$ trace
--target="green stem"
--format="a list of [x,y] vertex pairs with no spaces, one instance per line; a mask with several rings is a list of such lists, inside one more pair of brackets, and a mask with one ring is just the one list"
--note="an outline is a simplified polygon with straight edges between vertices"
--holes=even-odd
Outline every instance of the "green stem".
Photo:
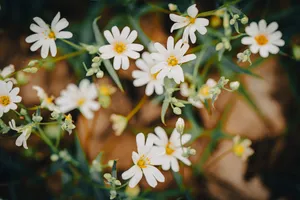
[[38,124],[37,127],[37,128],[39,132],[41,137],[50,148],[53,152],[57,152],[58,151],[54,145],[52,143],[50,139],[46,136],[44,132]]
[[84,48],[70,41],[64,39],[60,39],[60,40],[69,45],[78,50],[80,50],[84,49]]

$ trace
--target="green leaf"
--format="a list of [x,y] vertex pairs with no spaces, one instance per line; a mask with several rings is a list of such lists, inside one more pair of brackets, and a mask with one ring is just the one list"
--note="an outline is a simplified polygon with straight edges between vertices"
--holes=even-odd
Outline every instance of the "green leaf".
[[170,103],[169,99],[167,99],[165,98],[162,105],[161,116],[161,120],[164,125],[165,123],[165,116],[168,109]]
[[245,74],[258,78],[262,78],[259,75],[255,74],[249,70],[247,69],[242,68],[238,66],[233,62],[228,59],[229,58],[224,57],[223,58],[220,62],[220,67],[226,68],[230,69],[230,70],[238,73]]
[[[122,92],[124,92],[124,90],[121,83],[119,78],[110,61],[108,60],[103,60],[104,65],[107,71],[111,77],[117,85]],[[97,44],[101,46],[101,45],[105,45],[104,39],[101,33],[97,24],[97,21],[101,18],[99,17],[98,17],[94,19],[93,24],[93,29],[95,37]]]
[[112,176],[116,178],[117,178],[117,167],[116,166],[117,162],[115,159],[113,164],[112,171]]
[[87,161],[86,156],[84,152],[80,143],[80,141],[77,134],[75,136],[75,143],[76,153],[75,157],[76,159],[80,164],[81,169],[82,169],[86,172],[90,171],[89,170],[89,166]]

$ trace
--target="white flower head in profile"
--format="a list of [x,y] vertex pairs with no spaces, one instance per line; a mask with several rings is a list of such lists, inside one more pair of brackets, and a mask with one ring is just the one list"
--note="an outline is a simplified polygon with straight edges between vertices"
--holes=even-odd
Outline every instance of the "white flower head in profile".
[[7,82],[3,81],[0,80],[0,118],[2,117],[4,113],[6,113],[10,110],[16,110],[17,108],[17,107],[16,103],[20,103],[22,99],[18,94],[20,90],[18,87],[13,88],[13,84],[11,81]]
[[52,21],[50,26],[44,22],[41,18],[37,17],[32,18],[36,23],[37,24],[33,23],[30,25],[30,30],[34,32],[35,33],[29,36],[24,40],[28,43],[34,43],[30,48],[31,51],[35,51],[39,48],[41,47],[41,57],[45,59],[48,55],[49,51],[50,48],[51,55],[54,57],[57,53],[57,49],[55,41],[57,39],[67,39],[72,37],[73,36],[71,32],[67,31],[61,31],[64,29],[69,25],[69,22],[64,18],[60,19],[60,13],[59,11]]
[[58,105],[59,109],[62,113],[66,113],[74,109],[78,108],[84,116],[88,119],[93,119],[94,115],[93,111],[97,111],[100,107],[100,106],[99,102],[94,100],[98,97],[97,89],[95,84],[94,83],[90,83],[88,79],[84,79],[79,83],[79,87],[78,87],[74,84],[69,84],[65,90],[61,91],[60,97],[56,98],[55,103]]
[[143,133],[139,133],[136,137],[137,148],[137,152],[132,152],[132,158],[134,165],[130,169],[126,171],[121,175],[124,180],[130,179],[129,183],[129,187],[134,188],[140,181],[144,175],[148,184],[152,187],[156,187],[157,182],[164,182],[165,178],[163,175],[154,165],[161,165],[163,162],[161,158],[165,151],[160,148],[153,146],[154,134],[149,134],[145,142],[145,137]]
[[209,78],[206,82],[206,83],[202,85],[198,91],[198,95],[197,95],[203,103],[206,99],[208,99],[212,98],[212,93],[211,95],[210,91],[213,87],[217,85],[217,82],[213,79]]
[[39,98],[41,102],[41,108],[46,108],[50,110],[50,111],[54,111],[58,113],[60,113],[59,108],[55,105],[53,101],[54,101],[54,97],[52,96],[48,96],[48,95],[44,90],[44,89],[38,86],[33,86],[33,89],[37,91],[37,95]]
[[194,106],[198,108],[202,108],[204,107],[203,104],[200,99],[196,96],[195,95],[195,91],[192,91],[191,87],[190,89],[187,83],[185,82],[180,84],[180,93],[183,97],[187,97],[189,102]]
[[282,35],[283,34],[279,31],[275,31],[278,29],[278,24],[277,22],[273,22],[268,25],[264,19],[261,19],[258,24],[254,22],[253,22],[248,26],[245,28],[245,32],[250,36],[244,37],[242,38],[241,42],[245,45],[249,45],[250,47],[251,52],[255,54],[259,52],[260,56],[265,58],[269,56],[269,53],[276,54],[279,52],[279,47],[283,46],[285,44],[284,40],[281,39]]
[[181,144],[183,145],[187,143],[191,138],[191,134],[184,134],[181,136],[178,131],[174,129],[169,139],[164,129],[160,127],[156,127],[155,130],[156,136],[155,134],[156,139],[154,140],[154,144],[158,146],[161,150],[165,149],[165,154],[161,157],[164,161],[162,165],[162,169],[164,170],[168,170],[171,168],[174,172],[178,172],[179,170],[179,165],[178,160],[182,161],[182,162],[190,167],[191,163],[189,159],[183,156],[183,153],[187,151],[187,147],[182,147]]
[[194,43],[196,42],[196,37],[195,32],[197,31],[202,35],[206,34],[207,30],[206,28],[209,24],[209,20],[205,18],[197,18],[198,13],[198,9],[196,8],[196,4],[194,4],[187,9],[187,12],[188,16],[182,16],[174,14],[170,14],[170,19],[174,22],[175,22],[171,28],[171,34],[174,30],[179,29],[185,27],[183,34],[183,40],[184,42],[188,42],[188,38],[190,38],[191,42]]
[[239,157],[244,161],[246,161],[253,153],[254,155],[254,150],[250,147],[252,143],[251,140],[247,139],[242,140],[239,135],[238,135],[233,138],[233,151],[235,155]]
[[134,70],[132,73],[133,78],[135,78],[134,82],[133,80],[133,84],[135,87],[139,87],[147,84],[145,92],[147,96],[148,96],[152,95],[155,90],[155,93],[159,95],[163,94],[164,89],[163,88],[163,81],[162,79],[158,79],[157,76],[158,73],[154,74],[151,73],[151,68],[156,64],[149,53],[145,51],[142,55],[142,59],[138,59],[136,62],[136,66],[141,70]]
[[117,26],[112,27],[111,32],[107,30],[103,32],[106,39],[109,43],[109,45],[105,45],[100,47],[99,50],[101,54],[101,58],[104,59],[109,59],[114,58],[113,65],[114,69],[119,70],[121,67],[124,71],[128,69],[130,64],[128,56],[129,57],[133,59],[136,59],[140,57],[139,51],[143,50],[143,46],[139,44],[133,43],[136,39],[138,34],[137,35],[137,31],[134,30],[130,32],[130,28],[126,26],[121,32],[120,32],[120,31]]
[[152,53],[151,55],[156,62],[156,64],[151,68],[151,72],[152,74],[156,74],[157,73],[156,77],[159,79],[164,79],[164,77],[173,78],[176,83],[179,84],[180,82],[184,82],[184,74],[180,64],[182,64],[195,59],[196,58],[195,54],[191,54],[185,55],[188,50],[189,46],[187,43],[183,43],[182,39],[181,41],[180,39],[174,46],[174,39],[171,35],[167,41],[167,49],[161,44],[157,42],[153,45],[159,53]]
[[9,81],[13,82],[15,85],[17,82],[15,78],[9,78],[7,77],[11,75],[15,72],[15,68],[14,65],[11,64],[5,67],[1,70],[0,71],[0,75],[6,82]]
[[15,144],[19,147],[22,146],[26,149],[28,149],[27,142],[27,141],[31,134],[32,128],[30,124],[25,126],[21,126],[17,127],[14,119],[13,118],[10,122],[9,120],[9,125],[11,129],[17,131],[19,133],[21,133],[16,140]]

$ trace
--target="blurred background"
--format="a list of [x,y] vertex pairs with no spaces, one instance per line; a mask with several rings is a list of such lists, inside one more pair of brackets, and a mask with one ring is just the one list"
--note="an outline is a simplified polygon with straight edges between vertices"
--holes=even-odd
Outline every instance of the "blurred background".
[[[215,104],[216,108],[211,114],[204,109],[196,109],[189,107],[185,110],[184,117],[190,119],[189,128],[196,128],[200,135],[192,145],[197,151],[197,155],[191,158],[194,167],[181,167],[184,187],[189,189],[191,199],[300,199],[300,67],[295,58],[299,59],[300,31],[300,4],[298,0],[241,0],[236,4],[249,18],[249,22],[264,19],[268,22],[277,21],[285,43],[281,55],[271,56],[262,60],[256,55],[252,56],[253,65],[251,70],[262,77],[261,79],[245,75],[238,75],[243,87],[237,94],[223,92]],[[171,1],[110,0],[0,0],[0,69],[12,63],[17,69],[25,66],[29,61],[40,57],[38,52],[31,53],[25,39],[30,33],[29,26],[33,22],[32,18],[38,16],[49,23],[58,11],[71,23],[67,29],[75,35],[71,40],[76,43],[81,42],[91,44],[95,42],[92,27],[93,20],[100,15],[99,25],[101,32],[115,25],[121,28],[127,25],[132,27],[130,21],[131,17],[137,20],[145,34],[153,41],[164,43],[169,35],[171,24],[168,14],[155,10],[151,4],[167,9],[168,2],[176,4],[183,13],[194,1],[201,12],[215,9],[224,4],[225,0]],[[47,146],[34,135],[29,138],[29,151],[15,147],[16,134],[8,133],[0,137],[0,199],[107,199],[105,195],[100,198],[94,188],[86,182],[80,173],[72,171],[61,163],[52,163],[49,158],[50,152]],[[141,110],[130,122],[129,126],[121,137],[115,136],[111,128],[110,115],[114,113],[127,115],[144,95],[144,88],[133,88],[131,72],[136,68],[133,61],[128,71],[117,71],[126,92],[118,91],[112,95],[112,102],[110,108],[98,110],[93,121],[88,121],[76,111],[72,112],[78,130],[77,134],[65,135],[60,140],[61,149],[67,149],[80,160],[84,154],[89,164],[100,152],[104,152],[103,162],[113,159],[118,159],[117,169],[120,173],[132,165],[131,152],[136,149],[134,132],[151,132],[157,126],[163,126],[160,120],[161,104],[154,104],[149,98]],[[21,95],[26,106],[38,105],[39,101],[32,89],[32,85],[38,85],[56,97],[68,83],[75,82],[85,77],[85,72],[81,62],[91,63],[91,56],[81,55],[73,58],[45,65],[36,75],[26,75],[29,83],[21,87]],[[231,140],[226,136],[238,134],[252,140],[255,153],[247,162],[243,162],[231,153],[209,167],[204,167],[204,163],[214,159],[232,145]],[[158,185],[154,192],[149,192],[147,184],[141,184],[146,199],[189,199],[180,191],[171,173],[166,172],[166,183]],[[226,56],[235,61],[237,53],[245,49],[237,40],[232,52],[226,52]],[[167,116],[167,129],[169,133],[178,118],[170,112]],[[74,50],[58,41],[58,57]],[[209,71],[209,76],[217,80],[224,72],[216,66]],[[46,132],[55,136],[58,128],[49,126]],[[98,82],[114,85],[108,76]],[[211,20],[211,28],[220,28],[221,24],[216,20],[214,25]],[[248,64],[239,65],[246,68]],[[50,113],[44,113],[47,117]]]

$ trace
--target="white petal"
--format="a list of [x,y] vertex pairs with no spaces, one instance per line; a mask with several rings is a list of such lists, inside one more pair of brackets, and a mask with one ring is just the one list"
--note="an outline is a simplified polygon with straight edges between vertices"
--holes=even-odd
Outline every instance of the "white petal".
[[284,40],[280,39],[276,40],[275,40],[271,42],[273,44],[279,46],[284,46],[285,43]]
[[135,152],[132,152],[132,159],[135,165],[138,161],[140,156]]
[[133,59],[137,59],[140,58],[140,54],[136,52],[131,50],[127,50],[124,54]]
[[183,40],[181,39],[179,40],[178,41],[175,45],[175,49],[174,47],[175,50],[180,50],[183,44]]
[[250,47],[251,52],[255,54],[258,53],[258,52],[260,48],[257,44],[252,44]]
[[48,41],[45,41],[42,46],[41,51],[41,56],[42,58],[46,58],[48,56],[50,44]]
[[71,32],[67,31],[61,31],[55,36],[58,38],[63,39],[67,39],[72,38],[73,34]]
[[152,53],[151,56],[154,60],[159,61],[164,61],[165,59],[166,58],[162,55],[164,54],[156,53]]
[[142,70],[146,72],[149,72],[150,68],[149,67],[145,62],[143,59],[139,59],[135,62],[137,67]]
[[265,32],[267,27],[266,21],[263,19],[259,21],[259,29],[261,32]]
[[171,36],[169,36],[167,40],[167,50],[169,51],[174,49],[174,38]]
[[129,67],[129,60],[127,56],[123,56],[121,57],[122,59],[122,68],[123,70],[127,70]]
[[136,142],[138,147],[141,147],[145,145],[145,137],[143,133],[139,133],[136,137]]
[[155,177],[158,182],[164,182],[165,181],[165,177],[164,176],[156,167],[152,166],[147,166],[147,168],[149,168],[152,172],[153,176]]
[[[160,53],[164,55],[168,53],[167,49],[161,44],[157,42],[153,44],[155,45],[154,46],[156,50]],[[158,53],[152,53],[152,55],[156,54]]]
[[[110,31],[106,30],[105,32],[104,30],[104,36],[109,43],[112,44],[115,40],[113,36]],[[100,48],[101,50],[101,47]]]
[[190,54],[186,55],[179,60],[180,63],[183,63],[196,59],[196,55],[194,54]]
[[44,40],[39,40],[35,42],[30,48],[31,51],[35,51],[43,45]]
[[171,33],[175,30],[182,28],[188,25],[189,22],[187,20],[186,22],[180,23],[174,23],[172,26],[170,32],[171,30]]
[[120,32],[117,26],[113,26],[112,29],[112,33],[114,37],[114,38],[118,38],[120,36]]
[[138,34],[137,35],[137,31],[133,30],[129,35],[127,39],[128,43],[133,43],[135,39],[136,39]]
[[253,36],[257,35],[258,31],[258,27],[257,23],[253,22],[251,22],[250,25],[245,28],[245,31],[248,35]]
[[250,45],[254,43],[255,43],[255,41],[253,37],[243,37],[241,41],[242,44],[246,45]]
[[268,49],[270,53],[275,54],[277,54],[279,52],[279,48],[277,46],[270,44],[269,46],[268,44]]
[[159,138],[161,141],[156,141],[154,142],[158,145],[166,145],[168,142],[168,137],[164,129],[158,126],[158,128],[157,126],[154,130],[156,134]]
[[207,33],[207,29],[206,28],[202,26],[203,27],[196,26],[196,30],[202,35],[206,34]]
[[144,49],[143,45],[139,44],[131,43],[133,44],[128,44],[127,47],[132,50],[135,51],[142,51]]
[[137,168],[137,170],[133,177],[130,179],[129,183],[129,187],[133,188],[139,183],[142,178],[143,174],[141,169],[139,168]]
[[127,26],[125,27],[124,27],[121,33],[121,37],[124,39],[126,39],[128,36],[130,32],[130,28]]
[[189,33],[190,38],[192,43],[194,44],[196,41],[196,39],[195,30],[193,30],[191,29]]
[[113,65],[115,70],[119,70],[121,67],[121,56],[115,56],[114,58]]
[[26,37],[25,41],[28,43],[32,43],[40,39],[39,34],[33,34],[31,35],[27,37]]
[[272,42],[281,38],[282,37],[282,33],[279,31],[277,31],[275,32],[269,36],[270,41]]
[[121,176],[122,176],[122,179],[126,180],[134,176],[134,175],[139,169],[137,168],[139,167],[135,165],[133,166],[129,169],[127,171],[123,172]]
[[177,84],[180,84],[180,82],[184,82],[184,74],[182,68],[179,66],[175,67],[174,66],[170,72],[172,77]]
[[175,14],[170,14],[169,16],[172,21],[181,23],[184,22],[188,22],[187,18],[185,17],[180,16]]
[[60,12],[58,12],[54,18],[51,23],[51,27],[54,27],[58,22],[60,18]]
[[187,9],[188,16],[189,15],[191,17],[195,18],[196,17],[198,13],[198,9],[196,8],[196,4],[195,4],[191,6]]
[[36,33],[40,33],[44,31],[50,29],[48,28],[43,28],[39,26],[38,26],[35,24],[31,24],[30,26],[30,30]]
[[133,81],[133,85],[136,87],[139,87],[144,85],[148,83],[150,81],[147,79],[146,79],[141,78],[137,79]]
[[160,84],[155,84],[155,92],[158,96],[159,95],[163,94],[164,90],[163,85],[162,84],[158,85]]
[[34,17],[33,20],[42,28],[46,28],[47,27],[48,29],[48,26],[42,19],[38,17]]
[[53,27],[52,28],[57,31],[59,32],[60,31],[65,28],[69,25],[69,23],[65,18],[61,18],[63,19],[60,19],[58,23]]
[[171,160],[171,167],[174,172],[178,172],[179,170],[179,166],[178,162],[176,158],[172,157]]
[[187,52],[189,48],[189,44],[185,43],[184,44],[180,50],[180,53],[182,56]]
[[153,94],[154,90],[154,84],[151,82],[149,82],[146,87],[146,88],[145,92],[147,96],[151,96]]
[[269,52],[268,51],[267,46],[262,46],[259,50],[260,56],[264,58],[268,57],[269,56]]
[[169,68],[164,68],[158,73],[157,78],[157,79],[162,80],[167,76],[170,71]]
[[50,40],[50,45],[49,43],[50,47],[50,50],[52,57],[55,57],[57,53],[57,50],[56,45],[54,40]]
[[196,26],[203,27],[204,26],[208,26],[209,24],[209,20],[205,18],[197,18],[195,21]]
[[147,182],[150,186],[154,188],[155,186],[156,188],[157,182],[155,178],[152,173],[151,169],[147,167],[145,168],[143,168],[143,172]]
[[272,33],[278,29],[278,23],[277,22],[273,22],[269,24],[267,28],[267,33],[271,34]]

